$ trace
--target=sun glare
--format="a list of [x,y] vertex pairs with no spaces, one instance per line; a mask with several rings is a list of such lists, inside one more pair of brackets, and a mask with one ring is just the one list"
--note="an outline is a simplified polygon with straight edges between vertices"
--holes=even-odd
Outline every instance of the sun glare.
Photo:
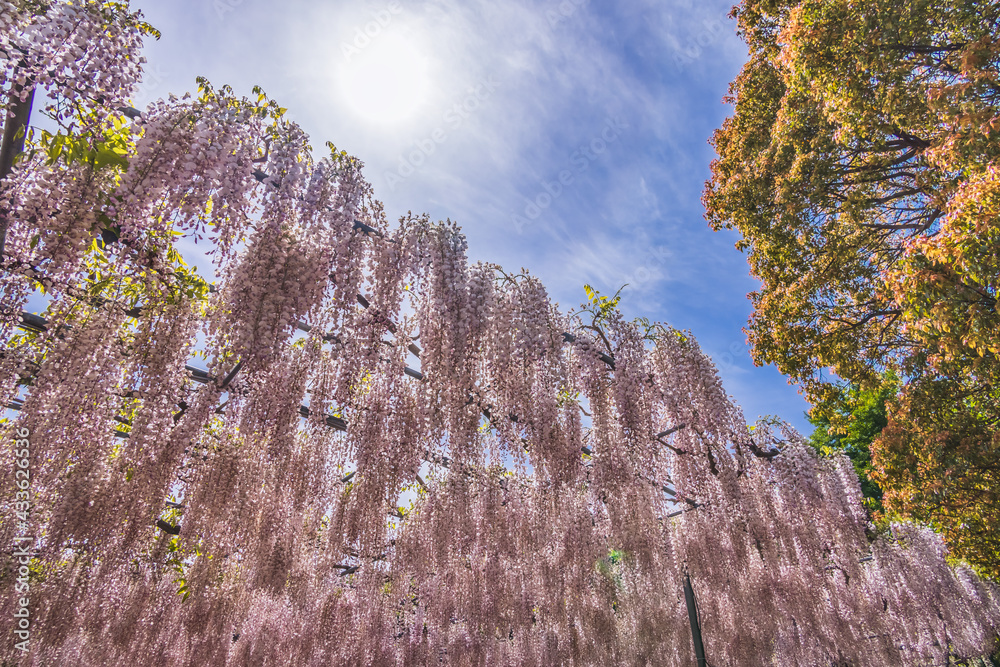
[[406,120],[416,112],[425,100],[429,83],[427,60],[411,41],[401,35],[390,32],[383,32],[373,37],[346,62],[341,66],[340,75],[342,90],[350,107],[361,117],[372,122],[382,124],[394,124]]

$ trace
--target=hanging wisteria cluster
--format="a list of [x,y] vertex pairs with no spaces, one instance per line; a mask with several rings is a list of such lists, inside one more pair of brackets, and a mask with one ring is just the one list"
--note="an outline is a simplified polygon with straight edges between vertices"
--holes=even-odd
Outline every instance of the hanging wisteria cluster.
[[[112,65],[118,52],[134,63],[139,21],[134,16],[91,58],[67,55],[67,26],[102,20],[103,3],[53,3],[46,15],[29,17],[20,3],[0,2],[4,47],[38,50],[37,86],[55,62],[78,70],[59,92],[99,128],[83,158],[29,150],[0,188],[8,228],[0,300],[0,400],[19,411],[3,425],[0,474],[1,659],[31,665],[404,665],[693,665],[692,630],[683,588],[690,577],[709,661],[715,665],[933,665],[989,652],[1000,622],[998,590],[948,559],[939,538],[927,529],[904,523],[880,532],[868,523],[854,470],[844,456],[820,457],[793,429],[774,420],[749,425],[721,387],[717,372],[689,335],[666,326],[629,322],[599,297],[576,313],[562,314],[533,276],[466,261],[466,241],[456,226],[411,215],[390,226],[355,160],[338,151],[314,161],[306,135],[265,98],[242,99],[204,85],[199,97],[159,101],[134,118],[93,111],[136,82],[138,67]],[[183,237],[213,244],[220,280],[212,289],[179,262],[175,246]],[[29,433],[30,511],[22,522],[17,472],[18,433]],[[21,653],[11,619],[22,595],[30,598],[31,649]],[[49,302],[43,318],[21,313],[29,296],[42,287]],[[12,547],[31,537],[24,593],[16,593],[22,559]],[[7,102],[19,66],[8,51],[1,75]],[[118,145],[121,160],[86,159]]]
[[141,74],[141,58],[142,34],[148,30],[137,15],[122,10],[121,3],[99,2],[59,2],[43,3],[12,0],[3,0],[0,4],[0,53],[5,61],[0,73],[0,86],[19,88],[19,97],[26,95],[32,87],[39,86],[60,95],[66,104],[59,107],[61,118],[69,118],[73,112],[73,103],[85,100],[96,104],[96,108],[113,108],[115,101],[125,101]]

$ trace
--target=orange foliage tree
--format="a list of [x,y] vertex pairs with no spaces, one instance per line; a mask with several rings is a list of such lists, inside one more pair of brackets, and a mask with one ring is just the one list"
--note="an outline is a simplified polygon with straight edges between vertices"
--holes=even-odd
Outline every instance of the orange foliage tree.
[[953,552],[994,577],[1000,576],[1000,523],[997,519],[1000,422],[1000,320],[995,309],[1000,276],[1000,77],[1000,6],[994,3],[876,0],[743,1],[733,12],[750,50],[749,60],[729,89],[735,112],[713,136],[718,155],[703,198],[712,227],[738,229],[752,269],[763,285],[751,295],[755,308],[748,330],[757,363],[773,363],[801,385],[814,404],[829,403],[837,390],[834,375],[862,387],[879,388],[890,371],[904,380],[891,406],[888,426],[872,445],[873,478],[883,487],[886,510],[932,524],[944,534]]

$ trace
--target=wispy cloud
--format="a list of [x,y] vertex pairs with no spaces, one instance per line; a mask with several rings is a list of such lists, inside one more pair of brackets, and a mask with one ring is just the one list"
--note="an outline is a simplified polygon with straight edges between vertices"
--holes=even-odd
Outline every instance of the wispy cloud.
[[[392,216],[411,210],[460,221],[469,237],[471,257],[529,269],[545,281],[552,295],[567,308],[581,301],[584,282],[611,292],[628,281],[622,308],[630,315],[642,315],[693,330],[707,352],[717,359],[728,388],[752,416],[774,412],[804,427],[804,402],[774,369],[756,369],[749,360],[742,329],[750,310],[745,294],[756,286],[730,235],[711,233],[703,219],[700,194],[713,154],[707,140],[728,112],[720,101],[746,54],[733,29],[727,0],[605,3],[588,0],[506,0],[372,0],[362,3],[320,3],[309,1],[220,0],[226,11],[201,0],[144,0],[136,3],[165,35],[147,53],[162,82],[149,92],[151,97],[191,89],[199,73],[244,93],[259,83],[313,136],[315,147],[328,139],[366,162],[366,173]],[[389,122],[363,115],[342,82],[343,71],[395,40],[425,63],[426,84],[400,103],[408,108]],[[614,139],[602,138],[610,118],[617,126]],[[539,210],[536,217],[525,215],[530,202]],[[517,229],[512,214],[528,221]]]

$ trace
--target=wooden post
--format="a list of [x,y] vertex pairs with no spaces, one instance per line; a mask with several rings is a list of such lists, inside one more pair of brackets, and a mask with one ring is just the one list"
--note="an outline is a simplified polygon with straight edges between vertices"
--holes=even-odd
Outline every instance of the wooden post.
[[685,572],[684,589],[685,597],[691,629],[694,649],[698,667],[706,667],[707,665],[700,627],[693,590],[690,580],[689,574]]
[[[34,90],[33,86],[24,100],[20,99],[19,94],[23,92],[23,88],[19,86],[13,86],[10,97],[11,103],[6,110],[2,143],[0,147],[0,184],[7,177],[12,170],[16,156],[23,151],[25,139],[33,102]],[[8,211],[0,209],[0,263],[3,259],[8,222]]]

